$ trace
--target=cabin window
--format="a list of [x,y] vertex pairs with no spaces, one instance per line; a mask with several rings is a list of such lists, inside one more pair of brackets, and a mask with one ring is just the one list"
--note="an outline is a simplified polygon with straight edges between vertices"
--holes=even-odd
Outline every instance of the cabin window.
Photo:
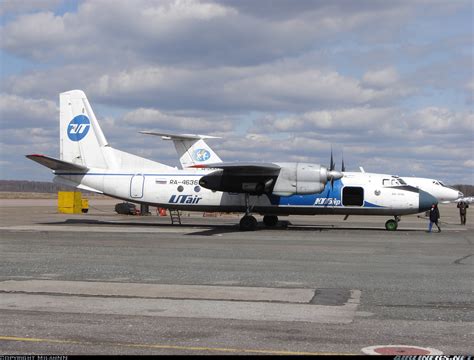
[[362,206],[364,201],[364,191],[362,187],[345,187],[343,188],[342,197],[342,202],[344,206]]
[[389,186],[390,184],[390,179],[383,179],[383,186]]

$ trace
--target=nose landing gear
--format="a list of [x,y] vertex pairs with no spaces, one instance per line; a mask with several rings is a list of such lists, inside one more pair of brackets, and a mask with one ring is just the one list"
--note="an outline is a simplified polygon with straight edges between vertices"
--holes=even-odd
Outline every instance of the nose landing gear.
[[401,219],[400,216],[395,216],[394,219],[391,219],[386,222],[385,225],[386,230],[391,231],[396,231],[398,227],[398,223]]

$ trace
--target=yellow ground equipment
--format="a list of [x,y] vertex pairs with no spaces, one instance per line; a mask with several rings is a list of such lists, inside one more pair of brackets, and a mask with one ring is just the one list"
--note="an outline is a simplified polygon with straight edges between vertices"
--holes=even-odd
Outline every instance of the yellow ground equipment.
[[88,199],[82,199],[82,196],[80,192],[60,191],[58,194],[58,212],[62,213],[73,214],[80,213],[84,213],[88,211]]

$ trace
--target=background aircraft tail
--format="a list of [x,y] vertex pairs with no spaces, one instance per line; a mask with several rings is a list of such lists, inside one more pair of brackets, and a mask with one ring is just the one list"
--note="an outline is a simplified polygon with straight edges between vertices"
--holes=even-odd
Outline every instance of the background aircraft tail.
[[90,168],[108,168],[109,166],[105,148],[109,146],[84,92],[80,90],[73,90],[60,94],[60,159],[64,161]]
[[183,168],[187,168],[196,165],[201,165],[213,163],[218,163],[223,161],[219,157],[208,145],[202,138],[201,139],[189,140],[178,140],[174,139],[174,144],[180,159],[180,162]]
[[140,133],[159,136],[164,140],[172,140],[178,154],[181,165],[183,168],[190,168],[189,170],[197,171],[199,170],[189,167],[197,165],[202,165],[223,162],[220,158],[209,146],[205,141],[205,139],[212,139],[217,137],[205,135],[183,134],[174,134],[151,131],[140,131]]

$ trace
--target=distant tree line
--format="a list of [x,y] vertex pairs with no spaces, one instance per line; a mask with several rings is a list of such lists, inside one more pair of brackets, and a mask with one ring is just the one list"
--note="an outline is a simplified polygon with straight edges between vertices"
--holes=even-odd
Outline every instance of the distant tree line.
[[460,185],[453,185],[452,187],[462,192],[466,197],[469,196],[474,196],[474,185],[464,185],[458,184]]
[[[55,193],[59,191],[71,191],[75,189],[75,188],[56,184],[51,182],[30,181],[10,180],[0,180],[0,191],[7,192],[26,192],[49,193]],[[459,184],[451,186],[460,191],[466,196],[474,196],[474,185],[465,185]],[[84,193],[88,193],[90,192],[80,190]]]
[[[56,193],[59,191],[72,191],[76,188],[57,184],[50,182],[31,181],[9,180],[0,180],[0,191],[5,192],[23,192],[46,193]],[[85,193],[89,193],[89,192],[81,190],[81,192]]]

